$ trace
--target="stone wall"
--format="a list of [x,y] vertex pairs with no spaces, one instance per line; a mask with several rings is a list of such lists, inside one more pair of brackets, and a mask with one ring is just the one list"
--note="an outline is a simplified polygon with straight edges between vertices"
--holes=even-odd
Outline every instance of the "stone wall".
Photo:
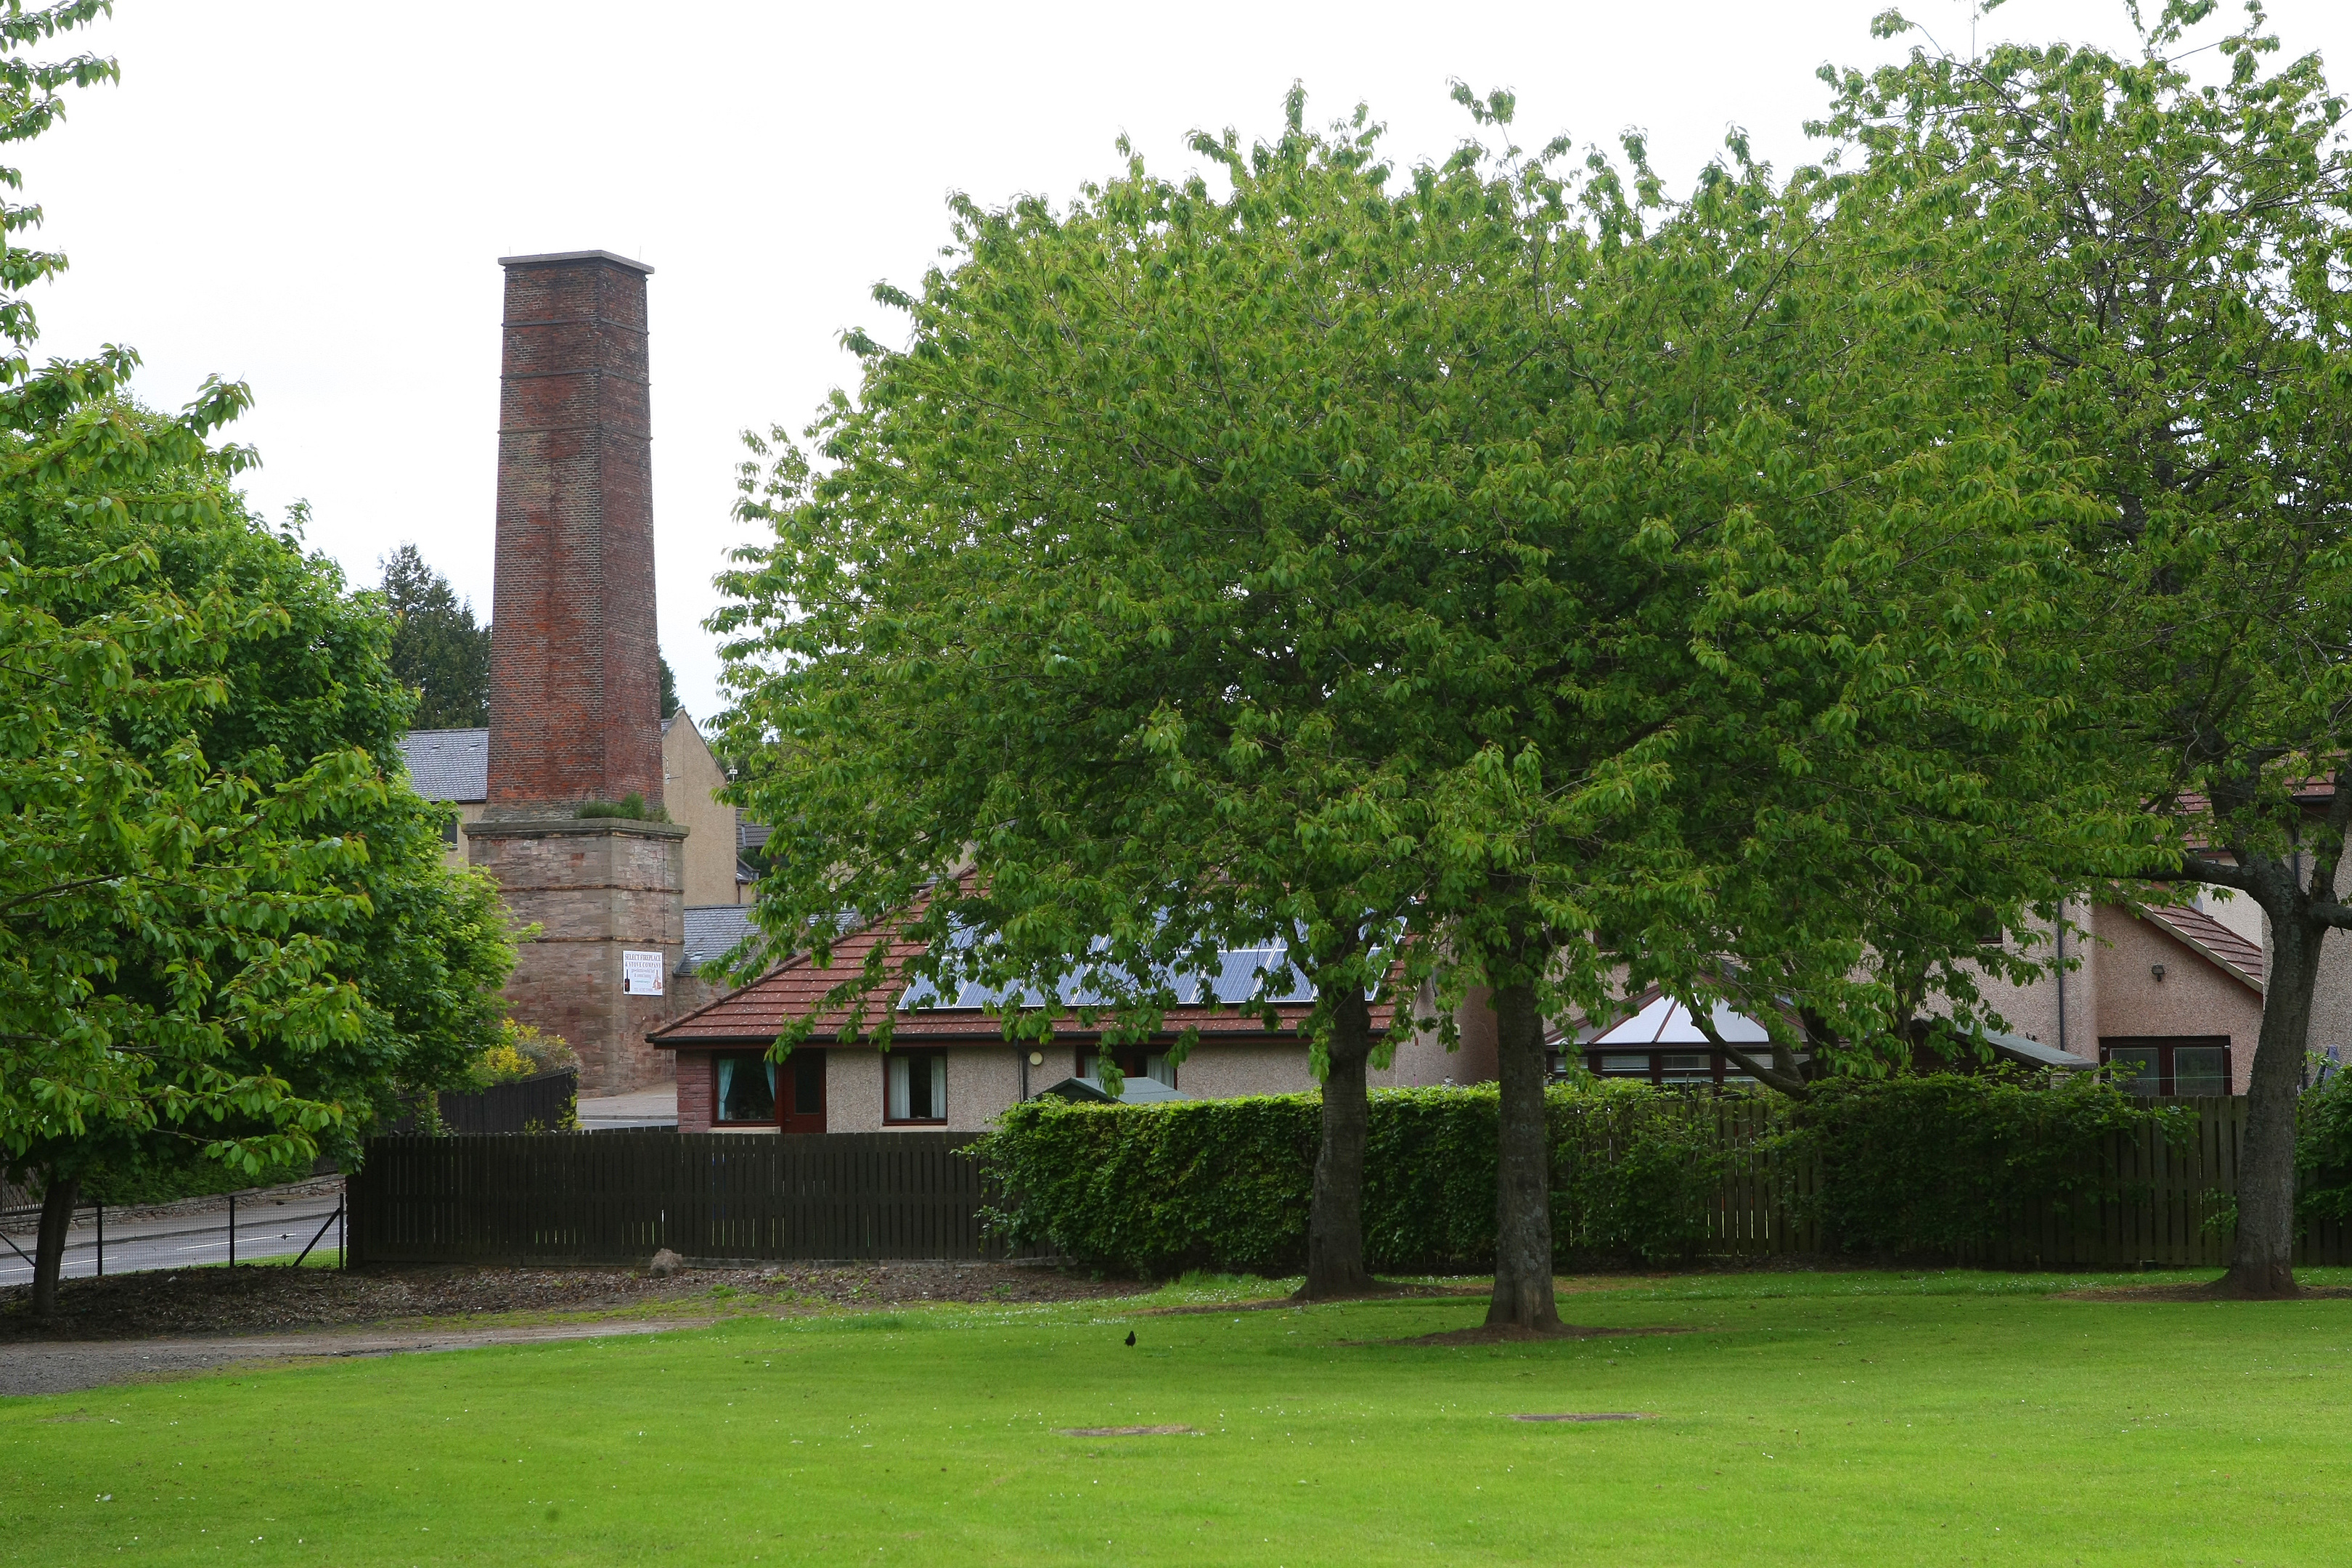
[[[684,986],[673,973],[683,953],[682,853],[686,829],[668,824],[625,819],[483,819],[467,836],[473,864],[492,874],[516,922],[540,926],[538,935],[521,943],[506,994],[516,1018],[563,1037],[582,1057],[581,1092],[590,1095],[625,1093],[667,1079],[672,1057],[646,1044],[645,1033],[699,1005],[708,991]],[[622,953],[658,950],[663,955],[664,995],[624,995]]]

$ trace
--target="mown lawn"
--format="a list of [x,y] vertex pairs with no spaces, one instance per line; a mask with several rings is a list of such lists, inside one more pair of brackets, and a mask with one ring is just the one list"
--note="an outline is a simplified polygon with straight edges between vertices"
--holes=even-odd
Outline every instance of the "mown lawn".
[[[0,1563],[2339,1563],[2352,1560],[2352,1300],[2252,1306],[2053,1300],[2080,1279],[1951,1273],[1686,1277],[1563,1297],[1572,1321],[1689,1332],[1494,1348],[1392,1343],[1477,1321],[1467,1300],[1157,1317],[1122,1303],[740,1320],[701,1332],[290,1367],[0,1404]],[[1521,1424],[1513,1412],[1635,1412],[1655,1419],[1607,1425]],[[1056,1428],[1178,1423],[1202,1435],[1072,1438]]]

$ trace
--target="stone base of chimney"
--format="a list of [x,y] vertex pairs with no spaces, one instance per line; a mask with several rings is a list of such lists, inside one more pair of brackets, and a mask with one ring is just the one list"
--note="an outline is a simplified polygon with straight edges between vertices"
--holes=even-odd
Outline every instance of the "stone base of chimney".
[[[517,964],[505,992],[514,1018],[563,1037],[581,1057],[582,1094],[626,1093],[667,1081],[675,1070],[672,1055],[647,1047],[645,1034],[707,1000],[700,984],[681,983],[676,973],[684,952],[684,826],[661,822],[546,815],[484,816],[467,834],[470,863],[492,875],[516,923],[539,930],[518,944]],[[642,990],[650,976],[658,993]]]

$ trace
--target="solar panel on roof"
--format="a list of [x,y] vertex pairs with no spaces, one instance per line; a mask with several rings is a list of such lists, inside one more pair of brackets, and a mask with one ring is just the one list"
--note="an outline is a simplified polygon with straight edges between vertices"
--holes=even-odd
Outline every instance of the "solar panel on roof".
[[[1206,975],[1160,973],[1154,980],[1170,987],[1179,1005],[1264,1004],[1310,1005],[1317,995],[1312,984],[1294,969],[1285,981],[1275,978],[1286,967],[1287,947],[1276,944],[1223,951],[1215,972]],[[897,1004],[900,1010],[1003,1010],[1008,1002],[1022,1008],[1044,1007],[1046,998],[1036,987],[1024,985],[1015,994],[980,981],[965,980],[958,984],[951,1001],[931,980],[921,978],[910,984]],[[1142,989],[1125,971],[1110,965],[1087,965],[1062,978],[1055,986],[1055,1001],[1064,1007],[1108,1007]],[[971,932],[961,930],[949,939],[955,947],[969,952],[977,942]]]

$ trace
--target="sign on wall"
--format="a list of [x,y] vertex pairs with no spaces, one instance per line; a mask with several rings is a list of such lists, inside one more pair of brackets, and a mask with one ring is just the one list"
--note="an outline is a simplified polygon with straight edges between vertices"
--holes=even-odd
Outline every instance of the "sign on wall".
[[623,988],[625,995],[664,995],[663,984],[665,969],[664,955],[659,952],[625,951],[623,954]]

